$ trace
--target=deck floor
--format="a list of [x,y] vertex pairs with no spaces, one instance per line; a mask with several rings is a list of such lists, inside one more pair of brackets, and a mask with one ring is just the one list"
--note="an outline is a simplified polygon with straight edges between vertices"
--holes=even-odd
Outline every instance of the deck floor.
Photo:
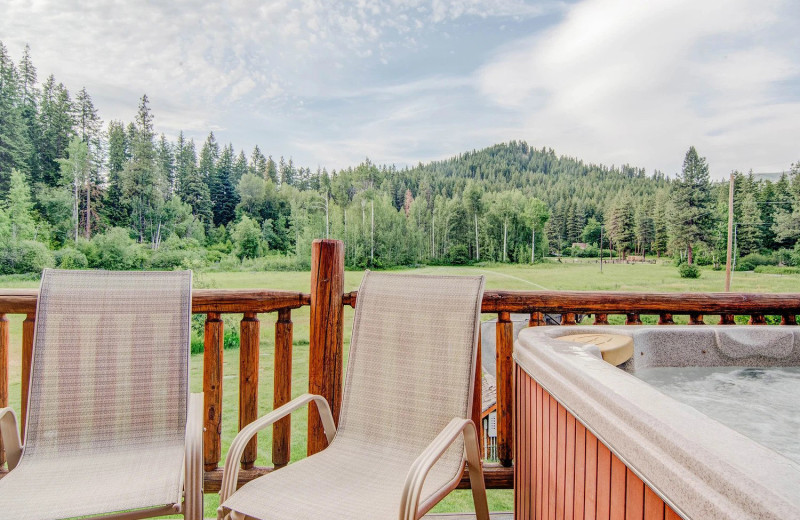
[[[475,520],[475,514],[457,513],[440,513],[438,514],[429,514],[424,517],[425,519],[438,520]],[[506,512],[502,513],[490,513],[491,520],[513,520],[514,516],[512,512]]]

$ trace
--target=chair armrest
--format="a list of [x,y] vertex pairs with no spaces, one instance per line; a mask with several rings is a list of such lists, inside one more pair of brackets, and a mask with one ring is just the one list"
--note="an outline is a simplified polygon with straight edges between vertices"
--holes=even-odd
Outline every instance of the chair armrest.
[[464,443],[468,464],[470,481],[475,505],[477,520],[489,520],[488,507],[486,497],[477,435],[474,423],[470,419],[454,418],[425,449],[412,464],[407,474],[401,500],[399,520],[417,520],[420,497],[425,479],[433,466],[460,435],[464,435]]
[[9,471],[14,469],[21,459],[23,448],[20,437],[15,414],[12,408],[2,408],[0,411],[0,435],[2,436],[3,446],[5,450]]
[[203,393],[192,393],[189,399],[186,429],[185,466],[185,477],[183,509],[184,517],[188,520],[203,520],[203,480],[204,476],[203,459]]
[[335,424],[328,403],[321,395],[304,394],[247,425],[238,433],[231,444],[226,457],[220,491],[220,505],[236,490],[241,457],[246,446],[256,433],[286,416],[295,410],[313,401],[316,403],[327,439],[329,443],[333,440],[336,432]]

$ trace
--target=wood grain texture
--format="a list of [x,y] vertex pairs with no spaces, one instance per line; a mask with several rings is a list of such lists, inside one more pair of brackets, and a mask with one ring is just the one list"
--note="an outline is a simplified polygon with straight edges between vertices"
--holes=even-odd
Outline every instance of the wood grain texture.
[[204,337],[203,380],[204,402],[204,464],[206,472],[215,469],[219,462],[221,455],[222,403],[223,355],[223,322],[220,317],[219,313],[208,313],[205,325]]
[[[257,419],[258,415],[259,346],[260,336],[260,323],[255,313],[249,312],[245,313],[240,323],[240,356],[239,379],[239,430]],[[247,445],[244,450],[241,461],[242,470],[252,468],[257,457],[257,434]]]
[[506,312],[500,312],[496,325],[496,363],[497,419],[497,441],[498,459],[502,465],[510,467],[513,459],[513,436],[512,432],[513,406],[513,357],[513,324],[510,319],[510,314]]
[[[275,325],[274,375],[273,380],[273,410],[291,401],[292,369],[292,358],[293,324],[291,320],[291,310],[285,309],[278,312],[278,319]],[[291,415],[277,421],[273,426],[272,453],[272,464],[277,468],[287,465],[290,459],[291,437]]]
[[[8,318],[4,314],[0,314],[0,408],[8,407],[9,401],[9,381],[10,359],[10,326]],[[6,461],[5,451],[2,442],[2,438],[0,438],[0,468]]]
[[601,441],[522,369],[517,365],[514,372],[517,381],[515,419],[526,423],[516,425],[515,458],[515,519],[520,520],[544,519],[569,520],[643,520],[652,518],[660,520],[678,518],[670,508],[629,468]]
[[[344,251],[343,242],[338,240],[313,240],[312,245],[311,275],[309,370],[309,393],[323,396],[328,401],[337,426],[341,406],[343,365],[343,315]],[[310,402],[308,413],[308,437],[307,454],[311,455],[320,451],[328,445],[316,406]]]
[[24,446],[25,439],[26,425],[29,394],[33,357],[33,348],[35,324],[35,313],[28,313],[22,324],[22,353],[21,376],[21,405],[20,418],[21,438]]
[[471,418],[475,426],[478,436],[481,459],[485,457],[484,437],[482,416],[482,379],[481,356],[481,337],[480,328],[478,328],[477,350],[473,382],[472,408],[471,413]]

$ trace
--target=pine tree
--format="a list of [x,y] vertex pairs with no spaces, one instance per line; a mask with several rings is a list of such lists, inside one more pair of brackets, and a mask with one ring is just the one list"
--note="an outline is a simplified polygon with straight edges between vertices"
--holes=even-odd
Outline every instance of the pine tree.
[[244,153],[244,151],[240,151],[235,160],[231,174],[231,182],[235,187],[238,183],[244,174],[248,173],[247,159]]
[[41,178],[41,167],[37,149],[40,133],[38,122],[38,115],[39,91],[36,85],[37,81],[37,72],[30,55],[30,46],[26,44],[21,61],[18,68],[22,101],[21,116],[23,125],[25,129],[24,139],[27,143],[26,149],[27,153],[27,171],[32,182],[38,182]]
[[77,95],[75,101],[75,117],[78,137],[86,144],[88,149],[89,169],[83,188],[85,194],[84,207],[82,213],[85,238],[89,239],[91,235],[91,227],[92,215],[97,215],[97,211],[92,211],[92,200],[99,200],[101,180],[102,154],[102,121],[85,87]]
[[0,41],[0,192],[5,192],[9,189],[11,172],[14,168],[28,170],[28,144],[24,138],[25,134],[22,116],[22,98],[17,70],[4,45]]
[[634,212],[632,200],[628,195],[618,196],[608,213],[608,218],[605,225],[609,241],[616,250],[620,258],[626,258],[627,251],[631,249],[634,241],[635,235],[634,229],[635,225],[634,218]]
[[106,219],[111,227],[124,225],[127,220],[128,210],[122,199],[122,172],[129,158],[129,145],[123,122],[117,121],[111,121],[108,126],[108,184],[105,196],[104,210]]
[[267,162],[265,157],[258,146],[257,144],[253,150],[250,157],[250,172],[265,179],[267,178]]
[[224,148],[220,156],[210,182],[209,183],[209,189],[213,205],[214,225],[226,225],[235,218],[235,208],[238,203],[238,198],[234,189],[231,179],[233,167],[233,146],[230,144]]
[[176,183],[175,166],[175,160],[173,152],[172,145],[167,141],[166,136],[162,133],[158,142],[155,162],[157,183],[162,186],[165,200],[169,200],[175,192]]
[[56,186],[60,181],[60,167],[57,160],[66,157],[68,145],[74,134],[73,108],[69,93],[63,83],[56,84],[54,78],[51,74],[43,85],[39,116],[39,126],[41,133],[38,147],[42,171],[40,180],[49,186]]
[[693,261],[693,250],[695,246],[706,241],[712,222],[710,184],[708,167],[705,158],[699,156],[695,148],[691,146],[685,156],[682,169],[673,188],[673,236],[676,242],[687,249],[687,263],[691,265]]
[[181,199],[192,208],[192,214],[207,226],[210,226],[213,219],[211,208],[211,201],[208,186],[202,179],[198,171],[194,140],[185,141],[182,131],[179,136],[176,158],[176,169],[179,186],[178,192]]

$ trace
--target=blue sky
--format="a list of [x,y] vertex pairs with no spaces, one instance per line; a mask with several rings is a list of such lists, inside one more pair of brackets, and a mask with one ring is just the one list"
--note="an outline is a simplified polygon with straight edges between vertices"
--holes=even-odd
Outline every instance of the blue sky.
[[157,129],[174,139],[180,129],[200,142],[213,129],[218,140],[249,152],[257,143],[267,155],[292,157],[297,165],[339,168],[357,164],[366,157],[379,164],[411,165],[514,139],[591,162],[634,165],[671,174],[679,171],[685,151],[693,144],[708,159],[713,177],[722,178],[733,169],[772,172],[786,170],[800,158],[800,31],[800,2],[793,0],[590,0],[568,1],[476,0],[336,0],[195,2],[93,2],[65,0],[7,0],[0,22],[0,37],[16,60],[29,42],[41,81],[51,72],[74,93],[85,85],[105,119],[132,120],[141,94],[149,95]]

